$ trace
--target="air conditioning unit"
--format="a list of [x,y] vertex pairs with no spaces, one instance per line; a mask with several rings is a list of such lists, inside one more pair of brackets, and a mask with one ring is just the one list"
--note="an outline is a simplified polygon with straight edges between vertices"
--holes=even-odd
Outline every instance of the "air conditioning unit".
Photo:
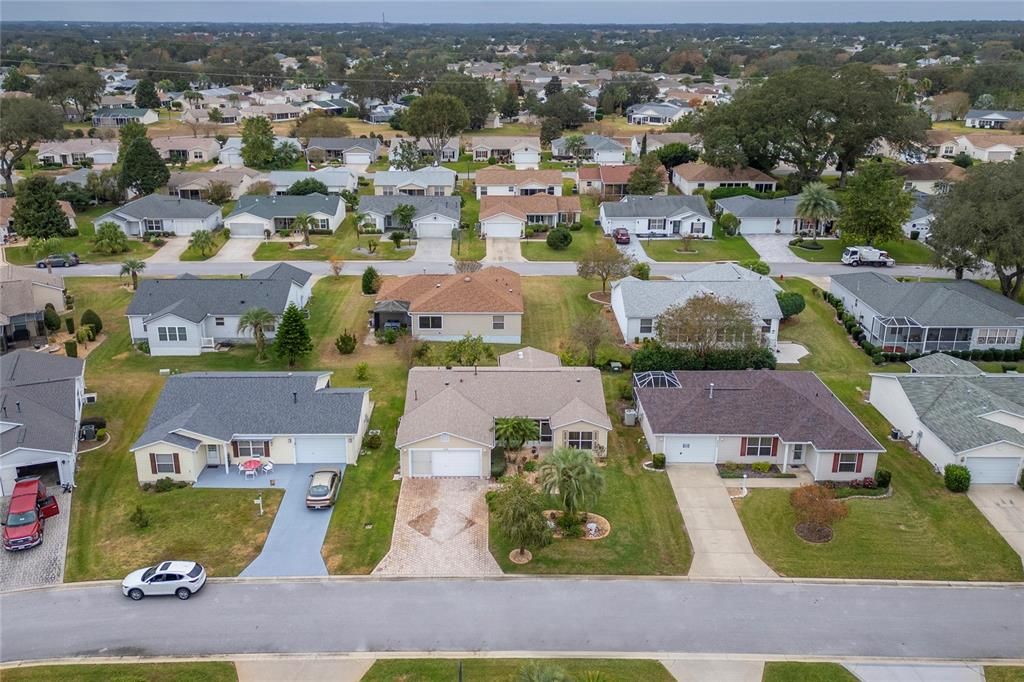
[[637,409],[625,409],[624,414],[623,421],[626,426],[635,426],[637,422]]

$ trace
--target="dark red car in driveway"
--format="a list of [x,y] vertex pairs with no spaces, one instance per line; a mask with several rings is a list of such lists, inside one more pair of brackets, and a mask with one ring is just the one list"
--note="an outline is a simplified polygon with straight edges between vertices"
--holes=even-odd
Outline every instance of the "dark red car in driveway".
[[45,519],[59,514],[59,508],[55,498],[47,495],[46,487],[38,477],[27,477],[17,479],[3,525],[2,542],[4,550],[15,551],[36,547],[42,543]]
[[615,228],[612,232],[612,238],[616,244],[629,244],[631,240],[630,234],[628,230],[624,228]]

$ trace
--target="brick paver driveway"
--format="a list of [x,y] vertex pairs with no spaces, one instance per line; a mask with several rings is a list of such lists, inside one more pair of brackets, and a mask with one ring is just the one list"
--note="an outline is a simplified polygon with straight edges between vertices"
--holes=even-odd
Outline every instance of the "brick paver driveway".
[[502,571],[488,550],[488,511],[484,497],[488,484],[483,480],[454,478],[403,479],[390,551],[375,569],[373,574],[399,576],[467,577],[501,575]]
[[[56,496],[61,513],[46,520],[43,544],[34,548],[17,552],[0,551],[0,591],[59,584],[63,582],[69,524],[71,509],[72,494],[63,494],[59,485],[48,488],[49,494]],[[6,509],[10,498],[0,498],[0,508]]]

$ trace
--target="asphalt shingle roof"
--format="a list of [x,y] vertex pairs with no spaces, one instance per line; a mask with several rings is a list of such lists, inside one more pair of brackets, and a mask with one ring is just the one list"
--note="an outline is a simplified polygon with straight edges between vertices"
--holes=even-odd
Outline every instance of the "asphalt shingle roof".
[[19,448],[64,452],[71,452],[78,436],[76,415],[76,381],[84,372],[84,360],[45,354],[27,350],[19,350],[0,356],[0,421],[18,425],[0,433],[0,454]]
[[796,209],[800,200],[799,196],[784,197],[773,199],[763,199],[755,197],[741,195],[739,196],[720,199],[716,202],[722,209],[740,218],[749,217],[758,217],[779,218],[792,220],[797,217]]
[[361,195],[359,199],[359,211],[387,215],[391,215],[399,205],[412,205],[416,210],[414,218],[435,213],[451,218],[456,221],[460,221],[461,209],[461,202],[459,197],[408,196],[404,195],[381,196]]
[[164,195],[152,194],[132,201],[111,211],[98,219],[97,224],[101,223],[108,215],[117,214],[127,216],[136,220],[149,219],[207,219],[211,214],[220,214],[220,208],[210,203]]
[[243,195],[236,204],[235,209],[227,218],[242,214],[248,214],[267,219],[271,219],[279,217],[294,217],[301,213],[313,214],[318,212],[333,215],[338,212],[340,196],[326,196],[319,193],[313,193],[306,195],[283,195],[273,196]]
[[702,282],[659,280],[646,281],[628,277],[612,285],[621,292],[625,314],[629,318],[657,318],[671,306],[682,304],[696,296],[711,294],[722,299],[730,299],[750,305],[757,319],[782,319],[782,314],[776,296],[776,290],[767,282],[737,281],[714,281]]
[[375,186],[397,186],[414,185],[425,188],[431,186],[454,186],[456,179],[456,173],[449,169],[441,167],[432,168],[427,167],[410,171],[380,171],[373,173],[370,177]]
[[209,315],[240,315],[253,307],[262,307],[277,315],[282,315],[286,307],[293,277],[292,268],[287,269],[274,266],[257,273],[250,279],[201,279],[187,275],[172,279],[142,279],[127,309],[127,316],[144,316],[147,320],[170,313],[194,322],[199,322]]
[[671,195],[669,196],[625,196],[622,201],[601,203],[601,208],[607,217],[618,218],[666,218],[685,213],[692,212],[711,220],[703,197],[687,195]]
[[[586,148],[593,150],[594,152],[607,151],[624,151],[624,146],[618,142],[610,138],[599,135],[589,134],[583,136]],[[551,141],[552,152],[556,155],[564,154],[565,148],[566,137],[562,137]]]
[[309,139],[307,149],[317,148],[327,150],[347,151],[353,149],[362,149],[367,151],[374,152],[380,147],[380,142],[375,138],[314,137]]
[[915,373],[949,375],[974,376],[982,374],[982,370],[972,363],[965,361],[943,353],[932,353],[906,362]]

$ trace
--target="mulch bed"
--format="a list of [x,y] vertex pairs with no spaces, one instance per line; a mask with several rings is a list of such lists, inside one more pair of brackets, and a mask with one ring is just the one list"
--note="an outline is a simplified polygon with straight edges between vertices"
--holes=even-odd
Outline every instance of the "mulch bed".
[[526,564],[532,560],[532,554],[529,550],[525,550],[521,556],[519,550],[515,549],[510,552],[509,560],[518,565]]
[[814,524],[802,522],[796,524],[794,529],[797,535],[806,542],[817,544],[821,544],[829,542],[833,537],[833,531],[830,527]]
[[721,476],[722,472],[727,472],[741,478],[744,473],[749,478],[775,478],[782,473],[777,465],[772,464],[768,472],[762,472],[752,469],[750,465],[743,465],[740,467],[729,467],[724,464],[715,464]]
[[600,291],[596,291],[588,293],[588,298],[593,301],[606,305],[610,304],[611,293],[607,291],[602,292]]
[[[591,513],[587,513],[585,521],[583,523],[584,527],[589,523],[595,523],[597,527],[596,535],[590,536],[584,530],[584,535],[577,539],[590,540],[598,540],[603,539],[610,534],[610,523],[605,517]],[[565,513],[558,510],[544,510],[543,516],[550,521],[556,521]],[[552,536],[557,539],[562,539],[561,529],[557,525],[552,530]]]

